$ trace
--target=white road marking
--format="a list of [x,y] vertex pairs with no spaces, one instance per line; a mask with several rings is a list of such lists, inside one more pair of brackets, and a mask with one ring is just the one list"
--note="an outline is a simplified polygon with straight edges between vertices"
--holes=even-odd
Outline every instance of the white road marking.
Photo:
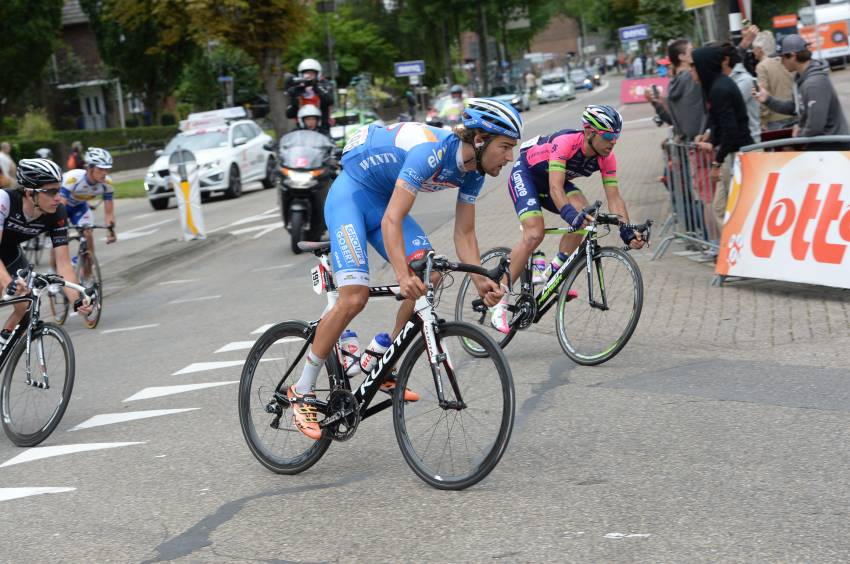
[[[187,374],[204,371],[240,366],[244,364],[245,360],[239,360],[235,361],[225,361],[199,362],[193,363],[182,369],[172,374],[172,376]],[[259,362],[264,362],[282,360],[281,358],[273,358],[263,358]]]
[[236,361],[225,361],[199,362],[193,363],[173,373],[172,376],[182,375],[211,370],[240,366],[244,364],[244,360],[238,360]]
[[147,387],[122,401],[128,402],[155,398],[192,391],[238,383],[238,381],[227,381],[223,382],[217,382],[193,384],[167,386]]
[[231,227],[259,221],[265,221],[270,219],[270,215],[278,213],[278,209],[276,208],[267,211],[257,215],[247,217],[236,221],[226,226],[227,227]]
[[627,125],[632,124],[643,122],[650,121],[654,118],[652,117],[647,117],[643,118],[637,119],[623,122],[623,125]]
[[159,211],[155,211],[143,214],[130,218],[131,221],[143,219],[154,215],[159,215]]
[[[150,235],[157,232],[159,226],[175,221],[175,218],[168,219],[144,226],[127,231],[119,232],[117,237],[119,241],[124,241]],[[100,240],[105,241],[105,237]]]
[[5,467],[17,464],[68,454],[127,446],[141,444],[145,444],[142,442],[118,442],[114,443],[87,443],[31,448],[4,463],[0,467]]
[[38,495],[53,493],[61,493],[75,491],[77,488],[69,487],[22,487],[18,488],[0,488],[0,501],[4,501]]
[[101,334],[105,334],[121,332],[132,331],[150,328],[158,327],[160,325],[157,323],[155,324],[150,324],[130,327],[111,329],[101,331]]
[[270,226],[254,235],[250,238],[255,240],[269,233],[278,229],[282,229],[284,223],[280,222],[276,224],[271,226]]
[[212,295],[210,296],[204,296],[200,297],[183,299],[175,300],[168,302],[168,304],[176,304],[193,302],[200,301],[205,301],[209,300],[218,299],[222,297],[221,295]]
[[165,281],[158,283],[158,285],[167,285],[180,284],[194,282],[199,280],[201,279],[178,279],[174,280]]
[[651,536],[650,534],[627,534],[614,532],[604,535],[604,538],[612,539],[635,538],[647,538]]
[[127,412],[102,414],[94,416],[84,422],[69,430],[69,432],[95,427],[132,421],[142,419],[191,411],[197,410],[201,408],[183,408],[181,409],[149,410],[145,411]]
[[[237,341],[228,344],[215,351],[214,354],[219,353],[250,349],[254,345],[255,341]],[[274,344],[297,341],[301,341],[302,339],[298,337],[286,337],[275,342]]]
[[255,341],[237,341],[226,344],[214,352],[214,354],[234,351],[245,350],[249,349],[254,345]]
[[279,221],[272,224],[266,224],[239,229],[229,232],[233,235],[239,235],[252,232],[258,231],[262,231],[264,234],[272,230],[282,227],[283,225],[282,221]]
[[251,334],[260,334],[264,333],[276,324],[265,324],[261,326],[257,329],[252,332]]
[[286,264],[267,267],[264,267],[253,269],[249,272],[261,272],[274,270],[292,267],[294,263],[288,263]]

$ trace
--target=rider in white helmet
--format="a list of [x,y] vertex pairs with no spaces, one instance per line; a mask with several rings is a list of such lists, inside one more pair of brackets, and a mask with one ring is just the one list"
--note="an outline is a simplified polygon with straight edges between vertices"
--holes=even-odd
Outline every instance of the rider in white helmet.
[[318,131],[329,135],[329,129],[332,124],[331,114],[333,102],[333,94],[332,85],[321,77],[322,67],[318,60],[308,58],[301,61],[297,68],[298,76],[291,78],[286,92],[290,99],[290,103],[286,113],[287,117],[291,119],[298,119],[300,125],[299,111],[306,106],[313,106],[319,109],[321,117],[318,127]]
[[313,105],[309,104],[300,108],[297,115],[298,123],[299,128],[316,131],[319,127],[321,123],[322,114],[319,108]]

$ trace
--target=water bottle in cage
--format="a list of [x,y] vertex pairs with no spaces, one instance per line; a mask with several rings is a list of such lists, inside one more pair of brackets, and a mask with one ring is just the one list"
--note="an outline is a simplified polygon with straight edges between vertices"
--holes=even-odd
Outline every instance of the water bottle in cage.
[[356,375],[360,368],[359,363],[360,361],[361,351],[356,332],[346,329],[341,335],[339,343],[340,360],[344,371],[348,376]]
[[361,354],[360,363],[360,367],[363,372],[369,374],[376,365],[379,359],[389,347],[392,342],[390,336],[386,333],[378,333],[373,339],[365,351]]

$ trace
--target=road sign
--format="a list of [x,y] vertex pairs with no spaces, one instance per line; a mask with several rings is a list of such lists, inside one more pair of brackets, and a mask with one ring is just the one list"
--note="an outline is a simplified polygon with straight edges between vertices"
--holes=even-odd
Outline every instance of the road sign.
[[715,0],[683,0],[683,7],[685,11],[688,11],[715,5]]
[[413,60],[415,61],[394,62],[395,70],[395,76],[398,77],[416,75],[421,75],[425,74],[425,64],[424,60]]
[[650,38],[650,30],[648,24],[639,24],[636,25],[619,28],[619,36],[622,43],[630,41],[644,40]]

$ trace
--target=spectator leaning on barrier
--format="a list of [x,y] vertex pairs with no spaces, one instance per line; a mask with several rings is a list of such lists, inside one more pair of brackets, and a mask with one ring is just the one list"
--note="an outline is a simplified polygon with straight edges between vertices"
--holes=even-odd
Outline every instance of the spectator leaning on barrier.
[[[763,90],[780,100],[792,99],[794,90],[794,76],[786,70],[776,53],[776,47],[773,34],[769,31],[761,31],[754,40],[752,46],[754,54],[758,62],[756,66],[756,76],[759,88]],[[770,131],[792,127],[797,121],[796,116],[792,117],[769,109],[766,105],[762,104],[760,108],[761,128]]]
[[749,120],[743,98],[735,82],[722,72],[723,51],[720,47],[708,46],[693,50],[692,78],[701,85],[705,96],[709,130],[699,139],[701,148],[710,151],[716,149],[710,177],[713,182],[722,181],[716,188],[713,205],[718,226],[722,226],[724,220],[729,181],[731,177],[734,155],[740,148],[753,142],[749,132]]
[[[850,131],[839,100],[833,85],[829,78],[829,67],[827,63],[812,59],[812,54],[803,38],[795,33],[784,37],[778,50],[782,57],[782,64],[790,72],[796,73],[794,98],[789,100],[778,99],[761,89],[756,95],[759,101],[765,103],[771,110],[788,115],[798,114],[799,118],[799,125],[795,127],[794,137],[811,137],[831,135],[849,135]],[[850,143],[826,143],[811,146],[813,150],[850,150]]]
[[745,68],[740,58],[739,51],[731,42],[726,42],[720,45],[724,56],[722,66],[723,73],[733,79],[742,95],[747,111],[750,136],[756,142],[760,142],[761,137],[760,114],[760,107],[759,103],[752,94],[754,78]]
[[665,122],[673,126],[674,137],[679,141],[691,141],[705,130],[707,119],[703,95],[700,85],[695,82],[690,72],[690,68],[692,61],[692,46],[689,40],[682,38],[670,41],[667,50],[673,76],[669,84],[666,99],[660,99],[654,96],[652,90],[647,89],[646,94],[648,100],[652,103],[661,119]]

